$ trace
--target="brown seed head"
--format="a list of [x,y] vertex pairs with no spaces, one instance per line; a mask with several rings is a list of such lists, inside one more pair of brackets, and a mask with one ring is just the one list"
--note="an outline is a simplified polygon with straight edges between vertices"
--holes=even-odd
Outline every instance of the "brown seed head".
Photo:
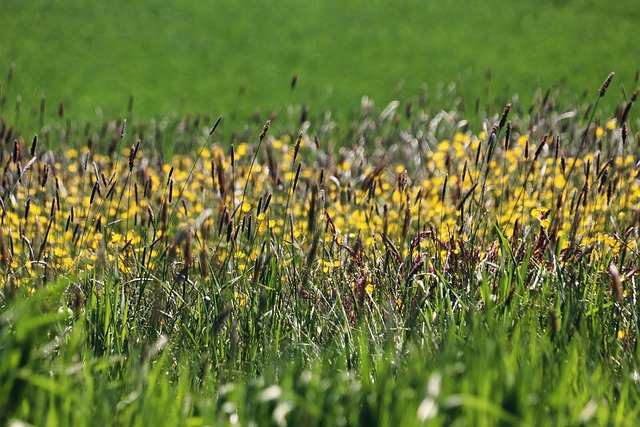
[[132,171],[134,163],[135,155],[135,145],[132,145],[130,150],[129,159],[129,166],[130,172]]
[[499,124],[499,129],[497,130],[501,130],[504,126],[506,122],[508,115],[511,109],[511,103],[507,103],[505,107],[501,118]]
[[267,120],[259,136],[261,142],[263,140],[267,133],[270,127],[271,121],[269,120]]
[[14,163],[17,163],[20,159],[20,149],[18,139],[14,140],[13,160]]
[[44,188],[47,182],[50,168],[48,164],[45,164],[42,178],[41,183],[41,187]]
[[538,157],[542,150],[545,145],[546,145],[546,141],[548,136],[546,133],[543,138],[541,140],[534,154],[534,163],[538,158]]
[[600,95],[601,98],[605,95],[606,91],[612,80],[615,74],[614,72],[610,72],[609,74],[601,86],[598,91]]
[[153,227],[155,228],[155,216],[153,210],[150,205],[147,205],[147,209],[149,218],[149,224],[154,226]]
[[296,143],[294,149],[294,157],[293,159],[295,163],[295,161],[299,152],[300,147],[303,136],[303,132],[300,132],[300,133],[296,141]]
[[34,136],[30,151],[31,157],[35,157],[36,153],[37,143],[37,134]]
[[211,129],[209,133],[209,136],[211,136],[215,131],[222,119],[222,116],[219,116],[213,127]]
[[90,204],[92,204],[94,200],[96,192],[97,192],[99,185],[98,181],[95,181],[93,187],[92,192],[90,198]]
[[27,200],[25,210],[24,217],[25,221],[28,217],[31,203],[31,199],[30,196]]
[[630,111],[632,107],[638,96],[640,89],[636,89],[632,94],[631,98],[630,99],[627,103],[624,110],[621,116],[621,122],[624,123],[627,121]]

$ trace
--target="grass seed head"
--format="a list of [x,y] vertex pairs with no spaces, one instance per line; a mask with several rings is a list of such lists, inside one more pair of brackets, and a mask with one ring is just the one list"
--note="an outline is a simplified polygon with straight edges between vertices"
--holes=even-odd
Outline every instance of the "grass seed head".
[[226,235],[226,242],[229,243],[233,237],[234,235],[234,220],[230,218],[227,224]]
[[303,132],[300,132],[295,145],[294,150],[294,154],[293,161],[295,162],[297,158],[299,151],[301,143],[303,136]]
[[627,103],[620,118],[620,120],[623,124],[627,122],[630,111],[637,98],[640,91],[640,88],[636,88],[632,94],[630,99]]
[[546,144],[546,141],[548,136],[546,133],[541,140],[534,154],[534,158],[533,160],[534,162],[538,159],[539,155]]
[[26,202],[25,210],[24,215],[24,216],[25,221],[28,217],[30,209],[31,203],[31,198],[29,197]]
[[155,230],[155,217],[154,212],[151,206],[152,205],[147,205],[148,219],[148,225],[152,225],[154,228]]
[[271,124],[271,120],[267,120],[264,125],[262,130],[259,136],[260,141],[262,141],[265,137],[269,129]]
[[223,116],[219,116],[214,125],[211,129],[209,133],[209,137],[211,137],[217,128],[221,121]]
[[136,144],[131,146],[129,158],[129,168],[130,172],[132,171],[134,164],[135,158],[139,149],[140,139]]
[[31,157],[35,157],[36,153],[38,137],[37,134],[35,134],[33,139],[30,151]]
[[605,95],[606,91],[610,84],[615,74],[614,72],[610,72],[609,74],[600,87],[598,91],[601,98]]
[[510,111],[512,106],[511,103],[507,103],[503,111],[503,113],[500,120],[498,128],[498,132],[503,128],[505,124]]
[[16,138],[14,141],[13,157],[12,155],[13,162],[14,164],[20,161],[21,159],[21,152],[18,140]]
[[93,202],[95,197],[95,195],[99,188],[99,184],[97,180],[94,183],[92,191],[90,198],[90,205],[94,203]]
[[45,188],[48,178],[50,168],[48,164],[46,164],[45,163],[41,181],[41,187],[44,188]]

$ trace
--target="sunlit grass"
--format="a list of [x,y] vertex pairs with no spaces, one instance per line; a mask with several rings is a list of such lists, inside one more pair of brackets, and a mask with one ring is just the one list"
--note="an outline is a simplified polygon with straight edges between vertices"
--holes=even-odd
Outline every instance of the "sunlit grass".
[[[484,130],[474,133],[456,111],[430,111],[418,105],[404,110],[394,103],[381,112],[364,102],[360,118],[349,126],[349,141],[336,141],[332,123],[286,123],[254,128],[229,142],[218,139],[214,126],[189,117],[172,125],[107,121],[101,129],[74,127],[27,137],[4,120],[1,131],[3,164],[0,249],[4,370],[0,371],[6,392],[0,407],[8,416],[40,423],[61,417],[63,423],[89,423],[94,409],[105,422],[230,423],[316,423],[365,425],[420,422],[484,424],[624,420],[638,398],[636,278],[639,201],[637,142],[629,112],[637,94],[621,103],[619,117],[593,119],[587,106],[559,111],[540,99],[529,116],[508,106],[482,121]],[[63,134],[70,147],[50,151],[44,141]],[[174,145],[170,158],[156,148],[161,137]],[[31,317],[43,314],[45,319],[32,325]]]

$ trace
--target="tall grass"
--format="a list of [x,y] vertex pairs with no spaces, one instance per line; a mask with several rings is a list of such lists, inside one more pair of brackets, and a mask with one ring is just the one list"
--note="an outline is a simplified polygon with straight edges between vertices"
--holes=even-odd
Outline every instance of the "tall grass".
[[[0,417],[4,423],[96,425],[303,425],[448,425],[633,424],[638,415],[636,272],[638,227],[637,146],[631,100],[622,100],[618,117],[601,117],[596,108],[568,103],[547,96],[524,111],[516,100],[490,117],[464,116],[453,108],[431,110],[417,98],[389,105],[382,112],[366,101],[355,120],[335,123],[329,118],[290,117],[256,125],[225,140],[216,132],[217,124],[197,116],[163,124],[120,120],[108,121],[99,129],[74,123],[43,128],[35,139],[3,120],[0,133],[3,167],[0,260],[3,275],[0,341]],[[67,150],[47,149],[68,142]],[[169,145],[175,155],[157,149]],[[594,90],[594,101],[605,94]]]

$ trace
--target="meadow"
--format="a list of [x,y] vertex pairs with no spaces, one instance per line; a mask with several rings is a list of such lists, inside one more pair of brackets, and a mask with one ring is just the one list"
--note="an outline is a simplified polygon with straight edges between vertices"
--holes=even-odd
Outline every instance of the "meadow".
[[379,108],[364,99],[353,122],[337,123],[329,116],[311,124],[302,106],[277,120],[251,124],[224,141],[217,134],[222,118],[186,115],[173,121],[106,119],[102,124],[65,120],[43,127],[38,135],[27,135],[3,113],[0,127],[2,178],[0,265],[2,272],[0,328],[0,420],[7,425],[370,425],[634,425],[639,417],[637,275],[639,211],[637,90],[620,100],[613,116],[602,115],[598,102],[611,94],[612,73],[599,86],[593,85],[590,104],[565,103],[556,90],[541,95],[529,108],[510,102],[482,119],[481,131],[473,132],[453,97],[443,95],[439,111],[417,96]]
[[467,425],[638,425],[640,388],[637,291],[640,220],[640,143],[638,47],[633,36],[640,12],[633,0],[606,3],[591,0],[486,2],[353,0],[326,2],[188,1],[169,3],[158,0],[97,2],[5,1],[0,19],[0,256],[0,425],[362,426]]

